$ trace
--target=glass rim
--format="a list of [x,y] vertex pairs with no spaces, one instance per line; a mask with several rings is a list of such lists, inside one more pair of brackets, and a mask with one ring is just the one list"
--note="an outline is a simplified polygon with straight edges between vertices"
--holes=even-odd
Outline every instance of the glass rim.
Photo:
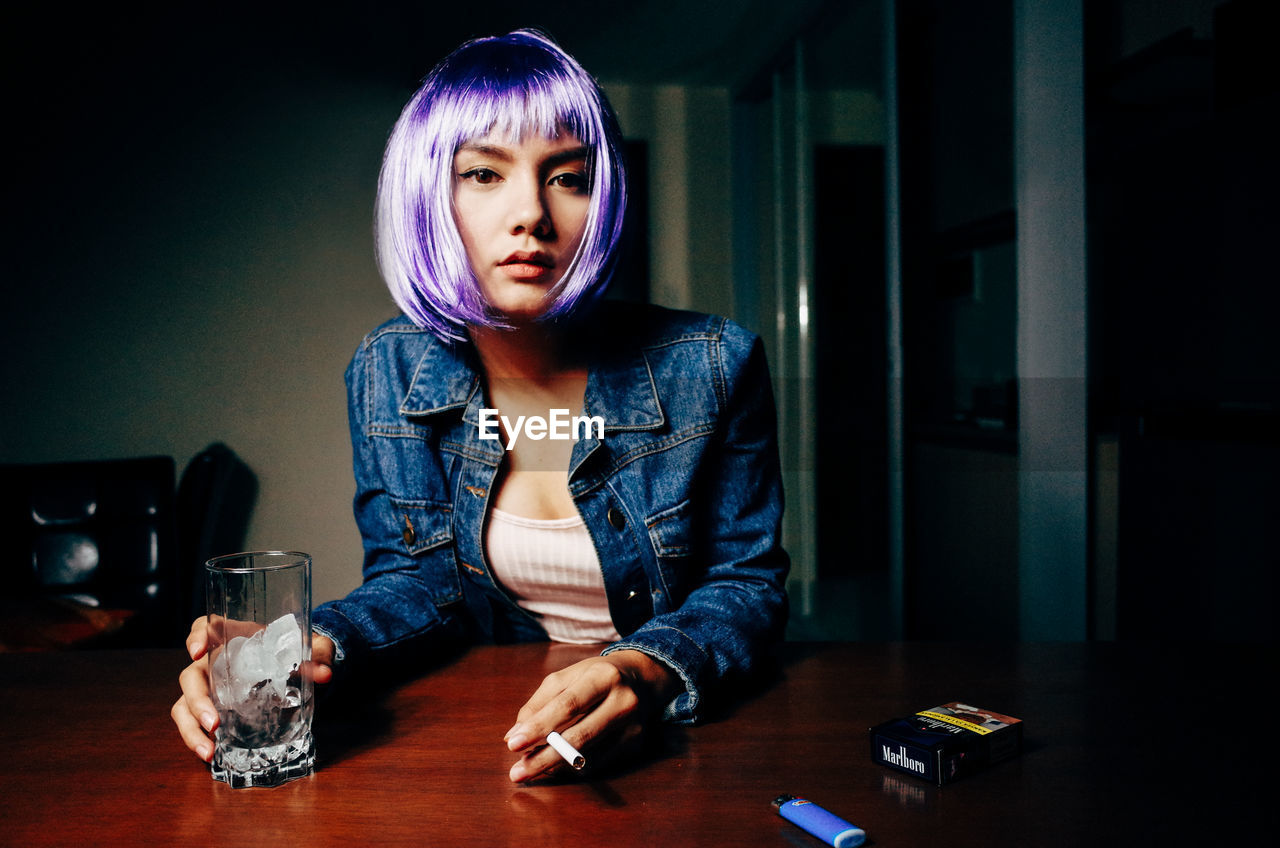
[[[206,571],[221,573],[251,573],[291,569],[310,563],[312,559],[310,554],[297,551],[273,550],[257,550],[221,555],[207,560],[204,564]],[[251,557],[288,557],[291,561],[271,564],[232,566],[224,563],[231,560],[243,560]]]

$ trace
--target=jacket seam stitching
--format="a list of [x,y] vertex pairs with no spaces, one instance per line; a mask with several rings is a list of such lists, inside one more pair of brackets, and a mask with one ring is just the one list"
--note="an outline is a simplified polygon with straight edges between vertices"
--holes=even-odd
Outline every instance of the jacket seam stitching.
[[571,495],[576,496],[586,495],[603,485],[620,470],[633,462],[646,456],[673,448],[697,438],[702,438],[715,430],[715,423],[707,423],[680,431],[659,442],[652,443],[635,449],[616,458],[616,460],[600,470],[592,481],[578,481],[582,488],[575,488],[575,484],[571,482]]

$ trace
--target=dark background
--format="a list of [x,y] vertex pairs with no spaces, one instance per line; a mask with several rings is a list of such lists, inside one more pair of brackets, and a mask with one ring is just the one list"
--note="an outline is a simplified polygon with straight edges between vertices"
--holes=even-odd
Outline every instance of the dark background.
[[[261,476],[258,536],[305,549],[348,509],[350,481],[340,374],[362,333],[394,312],[373,268],[369,217],[381,146],[400,106],[433,63],[464,38],[530,24],[544,26],[606,84],[725,91],[734,103],[760,103],[796,36],[811,42],[809,80],[815,90],[883,87],[882,3],[741,3],[637,2],[611,12],[598,2],[488,3],[473,8],[402,2],[179,9],[49,6],[6,12],[3,40],[11,171],[2,329],[6,410],[0,434],[0,462],[30,462],[165,453],[183,460],[227,433]],[[1274,3],[1085,3],[1091,637],[1275,638],[1276,553],[1267,532],[1279,513],[1277,297],[1272,246],[1277,227],[1274,117],[1277,105]],[[815,470],[821,607],[800,634],[877,639],[898,634],[872,615],[851,628],[845,611],[884,603],[890,562],[887,480],[900,473],[906,484],[903,621],[906,637],[1017,638],[1017,444],[1014,312],[1000,272],[1012,241],[1012,1],[903,0],[898,4],[905,465],[891,469],[887,457],[883,183],[883,146],[823,146],[814,157],[819,407],[851,425],[853,450],[824,453]],[[697,198],[698,174],[669,175],[653,139],[633,138],[645,158],[646,204],[676,178]],[[775,347],[768,307],[718,296]],[[352,580],[354,538],[332,553]]]

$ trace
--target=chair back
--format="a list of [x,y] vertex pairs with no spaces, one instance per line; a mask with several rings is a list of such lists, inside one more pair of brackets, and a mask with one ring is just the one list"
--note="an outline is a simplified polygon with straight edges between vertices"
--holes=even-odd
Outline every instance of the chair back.
[[171,457],[154,456],[132,459],[0,466],[0,525],[8,552],[0,557],[3,561],[0,595],[10,601],[6,608],[53,599],[97,611],[120,611],[127,620],[118,636],[128,635],[123,644],[178,644],[179,620],[174,478],[176,465]]
[[177,493],[179,552],[180,601],[185,607],[187,623],[205,612],[204,562],[215,556],[243,551],[250,516],[255,503],[258,487],[256,476],[247,464],[223,443],[213,443],[191,460],[184,472]]

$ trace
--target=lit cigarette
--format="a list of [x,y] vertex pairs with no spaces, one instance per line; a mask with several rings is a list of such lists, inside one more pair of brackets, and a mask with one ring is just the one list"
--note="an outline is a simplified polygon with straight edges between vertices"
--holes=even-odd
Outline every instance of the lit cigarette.
[[576,770],[581,770],[585,765],[586,761],[584,756],[557,732],[553,731],[546,738],[547,743],[559,753],[562,758]]

